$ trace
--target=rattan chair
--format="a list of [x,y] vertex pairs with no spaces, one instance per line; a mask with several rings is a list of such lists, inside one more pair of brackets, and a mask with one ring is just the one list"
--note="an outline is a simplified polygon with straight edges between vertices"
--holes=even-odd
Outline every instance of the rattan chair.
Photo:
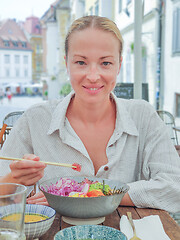
[[175,121],[174,117],[170,112],[162,110],[157,110],[157,112],[160,117],[165,123],[167,126],[169,130],[170,136],[174,144],[174,145],[178,145],[178,139],[176,130],[173,128],[177,126],[175,126]]
[[0,149],[1,149],[7,137],[7,134],[8,136],[10,132],[12,128],[13,127],[7,127],[7,124],[3,124],[2,128],[0,128]]
[[[14,111],[16,112],[11,112],[5,116],[4,120],[3,121],[3,126],[4,127],[0,128],[2,137],[2,139],[0,139],[0,147],[1,149],[3,145],[8,135],[9,135],[12,128],[15,123],[24,112],[25,111]],[[6,125],[6,129],[5,127]]]
[[4,137],[7,125],[5,124],[3,124],[2,128],[0,130],[0,146],[2,147],[3,144],[5,140]]
[[13,127],[14,124],[24,112],[25,111],[14,111],[16,112],[11,112],[5,116],[4,121],[3,119],[3,124],[7,124],[8,127]]

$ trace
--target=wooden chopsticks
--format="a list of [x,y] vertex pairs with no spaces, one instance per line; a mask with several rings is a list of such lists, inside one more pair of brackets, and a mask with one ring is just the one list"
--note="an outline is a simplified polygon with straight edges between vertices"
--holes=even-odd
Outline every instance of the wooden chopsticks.
[[[38,161],[44,163],[48,165],[52,165],[64,167],[67,167],[76,169],[78,167],[72,164],[60,163],[52,162],[48,162]],[[12,160],[21,161],[25,161],[26,159],[17,158],[7,157],[1,157],[0,155],[0,159],[7,160]]]

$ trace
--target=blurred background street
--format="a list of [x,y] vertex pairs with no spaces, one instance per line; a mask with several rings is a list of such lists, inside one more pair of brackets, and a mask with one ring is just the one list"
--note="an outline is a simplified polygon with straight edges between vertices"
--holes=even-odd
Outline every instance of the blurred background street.
[[2,127],[3,120],[6,115],[11,112],[16,111],[26,110],[28,108],[32,105],[38,103],[42,102],[43,100],[41,96],[13,96],[10,103],[7,98],[6,96],[3,100],[3,103],[0,103],[0,127]]

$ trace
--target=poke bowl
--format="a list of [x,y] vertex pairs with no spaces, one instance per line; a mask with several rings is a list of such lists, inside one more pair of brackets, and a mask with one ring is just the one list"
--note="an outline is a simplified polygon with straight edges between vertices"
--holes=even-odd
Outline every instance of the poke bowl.
[[130,189],[128,185],[117,180],[103,179],[95,177],[75,177],[70,176],[65,178],[57,177],[43,182],[39,185],[39,189],[43,192],[50,206],[56,210],[63,218],[64,221],[70,224],[75,225],[82,225],[97,224],[101,223],[105,220],[105,216],[111,214],[117,208],[126,192]]

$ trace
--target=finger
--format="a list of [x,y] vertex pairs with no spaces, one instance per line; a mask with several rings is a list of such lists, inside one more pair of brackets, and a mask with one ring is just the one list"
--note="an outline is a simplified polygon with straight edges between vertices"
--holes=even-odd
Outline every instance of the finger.
[[30,175],[33,175],[38,174],[44,172],[44,167],[42,168],[17,168],[13,166],[10,166],[11,171],[13,176],[18,177],[22,177],[28,175],[26,176]]
[[23,161],[14,161],[10,163],[10,168],[13,169],[17,169],[15,168],[19,169],[32,168],[44,168],[46,167],[46,163],[45,165],[44,163],[30,160],[25,160]]
[[25,154],[23,157],[23,159],[31,160],[38,161],[41,159],[37,156],[33,154]]
[[46,199],[40,199],[36,200],[27,200],[26,203],[29,204],[37,204],[49,206],[49,204]]
[[20,184],[22,184],[26,186],[31,186],[35,184],[43,177],[44,173],[45,172],[39,172],[41,173],[30,175],[29,175],[18,177],[12,175],[14,179],[15,178]]
[[47,201],[45,197],[39,198],[34,198],[34,200],[31,196],[30,198],[27,198],[27,202],[30,203],[34,204],[32,203],[43,201],[43,202]]
[[47,205],[49,205],[46,198],[42,192],[40,192],[36,194],[33,196],[28,198],[26,201],[28,204],[41,204],[49,206]]
[[27,199],[32,200],[34,200],[40,198],[45,198],[45,196],[42,192],[41,190],[40,192],[39,192],[32,196]]
[[[35,179],[36,177],[41,179],[44,175],[44,169],[42,169],[39,171],[30,171],[29,169],[23,170],[17,170],[17,168],[14,172],[12,169],[11,173],[12,177],[22,182],[23,181],[23,182],[28,180],[28,181],[30,180],[34,181],[34,177]],[[24,181],[22,180],[24,179]]]

